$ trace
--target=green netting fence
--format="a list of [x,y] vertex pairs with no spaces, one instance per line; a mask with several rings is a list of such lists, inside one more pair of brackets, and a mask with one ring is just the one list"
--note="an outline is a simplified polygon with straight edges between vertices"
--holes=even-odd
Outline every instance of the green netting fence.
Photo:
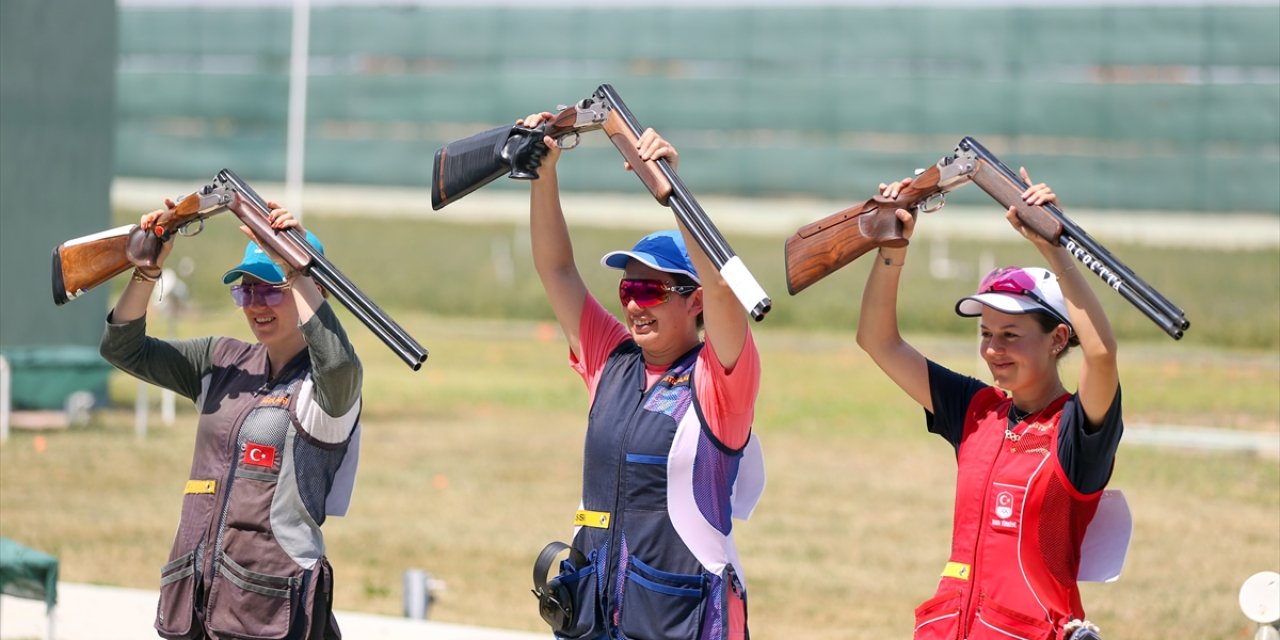
[[[1012,166],[1023,165],[1070,197],[1071,207],[1219,211],[1280,211],[1280,6],[1183,6],[1168,7],[820,8],[701,8],[313,7],[311,18],[305,175],[309,182],[426,186],[435,149],[455,138],[587,96],[602,82],[613,84],[642,123],[659,129],[681,148],[683,179],[699,193],[863,199],[876,183],[934,162],[971,134]],[[283,180],[291,18],[288,8],[121,8],[117,174],[202,180],[226,165],[252,180]],[[585,157],[562,177],[568,189],[613,191],[639,188],[602,136],[572,152]],[[982,197],[962,190],[958,199]]]

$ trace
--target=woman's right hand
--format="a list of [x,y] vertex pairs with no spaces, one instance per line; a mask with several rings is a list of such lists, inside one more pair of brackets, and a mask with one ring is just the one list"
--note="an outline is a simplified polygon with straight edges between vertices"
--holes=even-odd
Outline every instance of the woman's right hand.
[[[548,136],[544,136],[543,142],[546,146],[548,151],[542,159],[539,167],[553,171],[559,158],[561,150],[553,137]],[[539,112],[527,116],[516,121],[516,125],[532,129],[537,127],[542,123],[551,121],[556,115],[549,112]]]
[[[144,214],[140,219],[139,226],[145,231],[150,231],[155,225],[160,216],[167,212],[171,211],[176,207],[176,203],[170,198],[164,198],[165,209],[160,209]],[[155,262],[157,273],[147,275],[157,275],[162,268],[165,260],[173,248],[174,240],[178,234],[173,234],[168,241],[161,243],[159,254],[156,257]]]
[[[912,178],[905,178],[900,180],[887,183],[881,183],[879,186],[880,195],[888,199],[896,199],[902,190],[912,182]],[[903,239],[909,239],[914,232],[915,218],[906,209],[898,209],[894,212],[897,217],[903,224]]]

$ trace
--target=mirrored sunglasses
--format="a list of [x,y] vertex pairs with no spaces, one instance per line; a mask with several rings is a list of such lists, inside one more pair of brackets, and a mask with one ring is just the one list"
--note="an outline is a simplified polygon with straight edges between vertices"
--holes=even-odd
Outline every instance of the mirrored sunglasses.
[[697,290],[697,285],[670,285],[658,280],[640,279],[622,279],[619,284],[619,297],[624,307],[633,301],[639,308],[647,308],[659,305],[666,302],[672,293],[687,295]]
[[994,270],[983,279],[979,286],[978,293],[1002,292],[1025,295],[1034,292],[1036,285],[1035,278],[1021,268],[1011,267],[1003,267]]
[[283,301],[285,290],[278,288],[274,285],[262,283],[254,284],[238,284],[230,287],[231,297],[236,305],[243,308],[252,305],[254,298],[266,306],[277,306]]

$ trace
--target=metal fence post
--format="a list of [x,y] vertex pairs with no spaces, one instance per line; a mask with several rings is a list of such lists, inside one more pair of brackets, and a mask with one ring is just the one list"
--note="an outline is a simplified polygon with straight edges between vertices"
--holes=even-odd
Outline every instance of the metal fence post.
[[11,385],[11,371],[9,362],[5,356],[0,353],[0,442],[5,442],[9,439],[10,427],[11,401],[10,387]]

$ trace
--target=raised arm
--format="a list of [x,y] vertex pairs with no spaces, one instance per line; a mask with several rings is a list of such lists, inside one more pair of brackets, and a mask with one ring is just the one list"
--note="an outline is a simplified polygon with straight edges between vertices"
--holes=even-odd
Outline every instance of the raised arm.
[[[152,293],[160,276],[163,263],[174,246],[171,241],[163,243],[157,256],[154,272],[140,267],[128,283],[110,314],[100,344],[100,353],[107,362],[127,373],[145,381],[170,389],[190,399],[195,399],[201,391],[200,378],[208,368],[213,339],[163,340],[146,335],[146,316]],[[140,224],[144,229],[149,229],[164,210],[157,210],[142,216]],[[166,199],[166,208],[173,209],[174,201]]]
[[[713,263],[686,227],[677,219],[677,224],[685,241],[688,252],[701,281],[703,296],[703,316],[705,336],[715,347],[715,352],[724,368],[731,371],[736,363],[745,344],[748,322],[740,303]],[[650,128],[645,130],[637,140],[637,151],[640,159],[648,161],[665,158],[673,170],[678,166],[679,154],[671,144]],[[624,168],[632,170],[630,164],[624,162]]]
[[[362,364],[332,308],[326,304],[325,295],[311,277],[294,270],[247,226],[240,226],[241,231],[266,252],[285,275],[285,280],[298,312],[298,323],[308,347],[316,389],[318,405],[330,416],[340,416],[347,413],[358,402],[361,393],[363,373]],[[278,232],[293,228],[305,237],[306,233],[300,222],[289,210],[281,208],[277,203],[268,201],[267,205],[271,210],[267,218],[271,227]]]
[[[901,273],[904,266],[907,250],[906,246],[897,248],[881,248],[875,258],[863,292],[856,336],[857,343],[888,376],[913,399],[929,412],[933,410],[929,386],[927,361],[918,351],[903,339],[899,331],[897,313],[897,299]],[[898,209],[895,213],[903,223],[903,237],[910,238],[916,221],[906,210]],[[889,198],[896,198],[900,190],[911,182],[909,178],[898,182],[880,185],[881,193]]]
[[[1098,299],[1071,257],[1063,247],[1047,240],[1022,224],[1016,215],[1016,208],[1011,207],[1005,216],[1012,226],[1036,246],[1058,278],[1073,328],[1080,342],[1083,359],[1077,390],[1079,400],[1089,422],[1086,430],[1093,432],[1099,427],[1114,399],[1119,383],[1116,352],[1117,344],[1111,327]],[[1056,195],[1044,182],[1030,186],[1021,196],[1030,204],[1058,203]],[[1032,184],[1026,169],[1021,167],[1020,172],[1024,181]]]
[[[153,271],[139,267],[134,272],[109,316],[111,322],[118,324],[127,323],[145,316],[149,305],[152,293],[161,274],[163,263],[172,250],[177,234],[171,240],[163,243],[156,259],[156,266]],[[143,215],[138,225],[145,230],[149,230],[165,210],[156,210]],[[175,206],[174,201],[166,197],[165,204],[167,210],[172,210]]]
[[[547,137],[543,140],[549,149],[541,163],[537,179],[531,181],[530,210],[531,249],[534,265],[556,317],[575,357],[581,357],[580,321],[588,290],[574,261],[573,249],[560,201],[556,165],[561,152],[553,138]],[[517,123],[532,128],[555,116],[547,111],[529,115]]]

